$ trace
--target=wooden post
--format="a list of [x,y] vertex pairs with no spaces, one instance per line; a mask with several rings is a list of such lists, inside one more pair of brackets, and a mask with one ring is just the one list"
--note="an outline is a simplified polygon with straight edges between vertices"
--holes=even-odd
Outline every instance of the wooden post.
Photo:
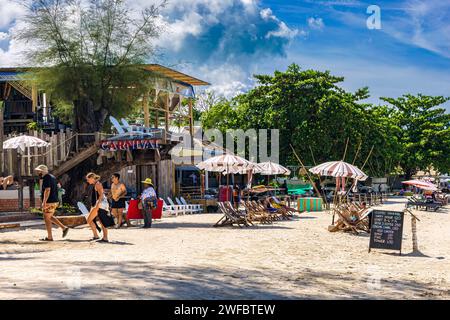
[[413,215],[411,215],[412,236],[413,250],[413,252],[417,252],[419,251],[418,246],[417,231],[417,227],[416,222],[417,220],[415,216]]
[[4,135],[3,115],[4,113],[4,102],[2,101],[0,101],[0,174],[4,175],[3,174],[5,170],[3,147]]
[[192,138],[193,138],[194,132],[194,126],[193,111],[193,107],[192,100],[193,99],[189,98],[189,103],[188,101],[189,109],[189,131]]
[[154,108],[155,112],[154,125],[155,128],[158,128],[159,126],[159,117],[158,106],[157,104],[158,100],[159,90],[155,90],[155,95],[153,103]]
[[191,165],[194,165],[195,161],[194,156],[194,128],[193,109],[193,103],[191,98],[190,97],[188,101],[189,111],[189,126],[190,138],[191,142],[190,144],[192,152],[191,153]]
[[32,85],[32,112],[35,113],[37,108],[38,100],[38,92],[36,83],[33,82]]
[[167,141],[166,141],[169,130],[169,105],[171,101],[170,97],[170,93],[167,93],[167,95],[165,101],[165,128],[164,143],[167,143]]
[[28,179],[29,193],[29,204],[30,208],[33,207],[35,207],[36,204],[35,199],[35,192],[34,187],[35,181],[33,177],[31,177]]
[[142,104],[144,116],[144,124],[146,128],[150,127],[150,123],[149,108],[148,101],[149,95],[147,91],[143,96],[143,100]]

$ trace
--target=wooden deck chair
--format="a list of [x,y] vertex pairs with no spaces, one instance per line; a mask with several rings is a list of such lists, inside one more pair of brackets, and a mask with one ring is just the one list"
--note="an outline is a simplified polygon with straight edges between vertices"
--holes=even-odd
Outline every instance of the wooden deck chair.
[[253,222],[254,221],[261,222],[259,223],[265,224],[269,224],[273,223],[271,218],[267,213],[263,211],[259,211],[255,210],[249,201],[242,201],[242,205],[243,204],[248,216],[249,220]]
[[235,209],[231,203],[232,202],[227,201],[225,203],[224,201],[224,206],[230,215],[234,217],[236,219],[236,223],[240,226],[240,224],[247,226],[253,225],[253,223],[248,219],[248,215],[244,212],[240,212],[239,210]]
[[269,216],[271,221],[280,220],[281,218],[281,217],[278,213],[278,211],[271,211],[267,209],[264,205],[259,202],[253,200],[253,201],[250,202],[256,212],[257,211],[263,212]]
[[[270,212],[271,211],[277,213],[281,219],[286,220],[291,220],[292,216],[292,214],[290,213],[282,207],[274,207],[270,202],[269,198],[264,199],[266,200],[260,200],[260,204],[268,211]],[[269,204],[271,209],[267,208],[267,203]]]
[[203,206],[200,204],[188,204],[186,200],[181,195],[180,199],[181,203],[185,205],[190,205],[192,210],[193,210],[193,213],[201,213],[205,210],[203,210]]
[[230,209],[231,208],[232,208],[231,204],[229,205],[228,206],[226,202],[218,202],[219,209],[224,215],[218,220],[214,226],[215,227],[230,226],[236,225],[240,227],[245,226],[250,226],[251,224],[252,223],[248,222],[247,217],[238,213],[237,213]]
[[273,196],[272,197],[273,201],[277,204],[282,207],[287,211],[290,213],[298,213],[300,214],[303,213],[298,210],[290,207],[285,204],[282,203],[277,197]]

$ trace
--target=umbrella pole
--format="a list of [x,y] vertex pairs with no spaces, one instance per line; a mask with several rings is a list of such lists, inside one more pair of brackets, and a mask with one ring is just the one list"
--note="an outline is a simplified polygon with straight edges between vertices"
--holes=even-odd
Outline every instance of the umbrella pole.
[[290,146],[292,149],[295,156],[305,171],[308,178],[311,183],[317,194],[320,194],[314,182],[310,176],[308,172],[308,171],[299,157],[296,152],[292,145],[290,143]]
[[24,207],[23,200],[23,186],[22,169],[21,171],[22,163],[22,157],[21,153],[19,149],[17,149],[18,165],[17,173],[19,182],[18,197],[18,210],[22,212]]

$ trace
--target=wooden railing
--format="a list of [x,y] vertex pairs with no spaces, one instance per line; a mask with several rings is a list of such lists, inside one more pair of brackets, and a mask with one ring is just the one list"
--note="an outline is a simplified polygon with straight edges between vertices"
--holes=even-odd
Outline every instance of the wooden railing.
[[[19,161],[17,150],[13,149],[7,149],[3,150],[5,163],[4,165],[6,175],[17,175],[17,172],[20,172],[22,176],[33,176],[33,169],[40,164],[44,164],[48,166],[50,170],[53,170],[73,156],[79,153],[86,148],[91,146],[108,135],[99,132],[80,134],[67,129],[67,130],[56,133],[47,134],[42,132],[32,131],[27,133],[27,135],[34,136],[50,143],[49,147],[37,147],[27,148],[21,155],[21,161]],[[92,137],[92,143],[85,145],[82,138],[88,136]],[[6,140],[14,136],[9,135],[4,138]],[[20,165],[20,171],[18,167]]]

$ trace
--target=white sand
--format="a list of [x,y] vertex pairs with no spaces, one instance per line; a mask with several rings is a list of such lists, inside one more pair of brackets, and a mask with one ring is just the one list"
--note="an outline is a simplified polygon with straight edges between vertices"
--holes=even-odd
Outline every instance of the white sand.
[[[71,230],[66,240],[61,239],[60,230],[55,230],[55,243],[42,243],[37,240],[46,234],[42,228],[0,233],[0,299],[167,299],[331,299],[335,298],[354,299],[450,299],[450,208],[440,212],[416,212],[421,221],[417,224],[420,255],[412,255],[411,227],[409,215],[405,217],[403,248],[403,257],[394,252],[378,250],[368,253],[368,235],[357,236],[341,233],[331,233],[326,230],[332,217],[326,212],[305,214],[294,221],[277,222],[273,225],[259,225],[248,229],[230,228],[212,228],[213,224],[220,218],[220,214],[189,215],[155,222],[151,230],[133,228],[110,231],[111,244],[90,243],[85,240],[92,236],[88,229]],[[402,203],[383,206],[390,209],[405,207]]]

